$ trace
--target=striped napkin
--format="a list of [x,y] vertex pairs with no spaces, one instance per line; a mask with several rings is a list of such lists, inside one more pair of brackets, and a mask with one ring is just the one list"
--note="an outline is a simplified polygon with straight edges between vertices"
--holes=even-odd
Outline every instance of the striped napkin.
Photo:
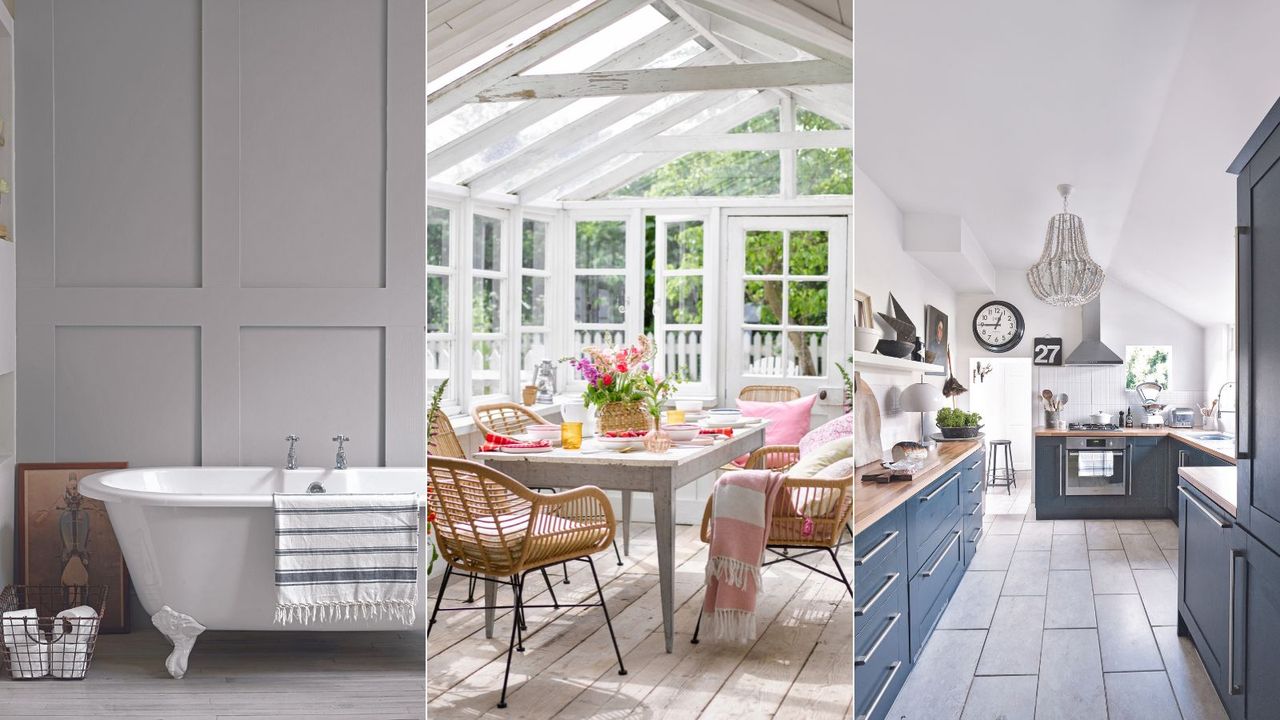
[[417,494],[325,494],[274,494],[275,538],[275,578],[277,594],[275,622],[280,624],[384,619],[390,618],[408,625],[414,623],[417,600],[419,513]]
[[703,613],[709,615],[717,638],[747,642],[757,637],[756,602],[761,586],[761,568],[770,527],[773,506],[785,479],[783,474],[766,470],[739,470],[725,473],[716,481],[713,492],[709,553],[706,568],[706,590]]

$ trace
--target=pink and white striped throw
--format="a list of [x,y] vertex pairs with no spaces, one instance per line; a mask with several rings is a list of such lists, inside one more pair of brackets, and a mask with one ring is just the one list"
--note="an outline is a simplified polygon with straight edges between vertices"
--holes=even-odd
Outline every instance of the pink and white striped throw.
[[717,638],[743,642],[753,641],[757,637],[756,612],[757,595],[762,586],[761,569],[773,508],[784,480],[784,474],[767,470],[743,470],[727,472],[718,479],[713,489],[713,501],[710,525],[710,545],[706,571],[706,590],[703,613],[709,617]]

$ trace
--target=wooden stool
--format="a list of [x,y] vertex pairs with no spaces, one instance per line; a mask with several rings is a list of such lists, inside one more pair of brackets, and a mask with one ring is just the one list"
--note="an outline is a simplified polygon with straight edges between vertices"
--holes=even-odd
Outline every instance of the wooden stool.
[[[1008,494],[1011,494],[1010,486],[1016,486],[1016,478],[1011,451],[1011,441],[1002,439],[989,440],[988,457],[988,463],[990,470],[989,485],[995,487],[1005,487]],[[1000,458],[1000,447],[1004,449],[1004,468],[1000,469],[997,462]]]

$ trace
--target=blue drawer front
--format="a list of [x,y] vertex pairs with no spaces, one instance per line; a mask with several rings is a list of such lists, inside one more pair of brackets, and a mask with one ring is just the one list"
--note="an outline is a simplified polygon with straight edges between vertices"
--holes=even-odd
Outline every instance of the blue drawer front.
[[968,487],[962,487],[965,474],[964,468],[959,466],[947,472],[906,502],[907,523],[908,569],[913,574],[919,571],[926,561],[932,555],[961,514],[961,495]]
[[906,576],[906,567],[904,550],[906,542],[905,509],[900,506],[869,528],[859,533],[854,542],[854,579],[855,587],[861,587],[869,583],[875,582],[875,577],[882,576],[887,572],[897,572]]
[[855,719],[860,720],[884,720],[911,669],[906,594],[898,589],[886,602],[886,607],[893,608],[896,618],[891,614],[861,629],[855,640]]
[[910,581],[908,593],[911,630],[910,634],[911,658],[916,657],[935,626],[964,572],[963,548],[964,544],[962,523],[957,520],[953,525],[947,528],[939,545],[927,559],[927,563]]

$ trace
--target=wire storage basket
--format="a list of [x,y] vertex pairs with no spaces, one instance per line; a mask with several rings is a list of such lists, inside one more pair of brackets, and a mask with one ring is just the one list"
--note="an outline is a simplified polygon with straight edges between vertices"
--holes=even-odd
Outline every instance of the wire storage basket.
[[2,646],[0,669],[7,669],[11,678],[23,680],[47,679],[84,679],[91,662],[108,593],[108,586],[78,586],[10,585],[0,591],[0,642]]

